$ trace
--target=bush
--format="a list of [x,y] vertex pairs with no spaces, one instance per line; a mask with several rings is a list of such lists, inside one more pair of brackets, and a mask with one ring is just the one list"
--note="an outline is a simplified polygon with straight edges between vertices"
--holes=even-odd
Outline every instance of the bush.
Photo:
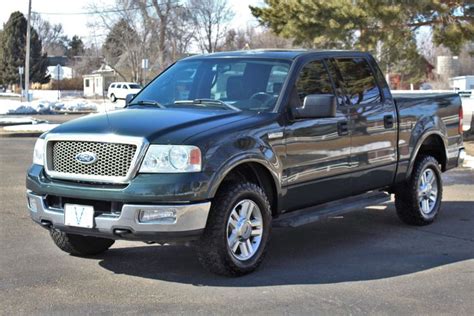
[[51,85],[50,89],[55,90],[83,90],[83,82],[82,78],[73,78],[71,79],[66,79],[58,81],[54,80],[53,79],[50,83]]

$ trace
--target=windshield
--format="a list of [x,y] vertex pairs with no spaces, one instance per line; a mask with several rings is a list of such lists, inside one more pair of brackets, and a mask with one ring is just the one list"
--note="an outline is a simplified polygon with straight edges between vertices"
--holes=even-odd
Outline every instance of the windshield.
[[217,107],[232,110],[270,111],[274,108],[290,67],[290,61],[282,60],[247,58],[215,59],[205,58],[198,60],[185,60],[175,64],[157,78],[145,88],[133,99],[132,104],[143,104],[153,102],[157,103],[164,107]]

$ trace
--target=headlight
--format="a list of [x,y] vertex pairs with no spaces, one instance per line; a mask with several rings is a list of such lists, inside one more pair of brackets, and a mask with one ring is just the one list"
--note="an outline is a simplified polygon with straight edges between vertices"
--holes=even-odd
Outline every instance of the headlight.
[[140,168],[140,173],[173,173],[196,172],[201,172],[201,153],[199,148],[195,146],[181,145],[177,146],[171,145],[150,145]]
[[38,138],[35,144],[33,155],[33,164],[44,165],[44,153],[45,147],[44,149],[45,143],[44,139],[42,139]]

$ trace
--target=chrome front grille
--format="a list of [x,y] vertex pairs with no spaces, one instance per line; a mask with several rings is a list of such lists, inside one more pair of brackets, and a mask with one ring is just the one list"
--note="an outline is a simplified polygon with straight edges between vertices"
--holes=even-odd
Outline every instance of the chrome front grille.
[[[65,179],[69,180],[111,183],[124,183],[129,181],[134,175],[139,167],[138,163],[144,154],[147,142],[141,138],[110,135],[69,135],[65,136],[57,134],[58,135],[48,135],[46,139],[46,173],[53,178]],[[84,153],[91,154],[96,158],[92,163],[81,161],[77,157]]]
[[[130,169],[131,163],[137,149],[136,145],[127,144],[75,141],[57,141],[52,144],[52,171],[63,173],[113,177],[125,177]],[[84,152],[88,152],[95,153],[97,157],[97,161],[92,164],[84,164],[77,161],[75,156]]]

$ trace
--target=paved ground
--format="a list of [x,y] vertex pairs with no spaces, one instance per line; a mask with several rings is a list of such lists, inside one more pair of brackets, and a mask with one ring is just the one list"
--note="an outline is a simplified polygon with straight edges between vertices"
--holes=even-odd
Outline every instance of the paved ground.
[[118,241],[109,252],[101,256],[87,259],[70,256],[62,252],[53,245],[46,230],[32,223],[26,210],[24,188],[24,174],[30,162],[34,138],[0,138],[0,314],[128,314],[156,313],[191,314],[283,314],[448,314],[471,315],[474,308],[474,170],[459,169],[445,174],[445,191],[442,212],[434,225],[421,228],[408,227],[398,222],[392,204],[386,209],[379,207],[295,229],[275,229],[267,258],[260,270],[251,275],[235,279],[219,277],[206,272],[199,266],[192,249],[180,246],[165,247]]

